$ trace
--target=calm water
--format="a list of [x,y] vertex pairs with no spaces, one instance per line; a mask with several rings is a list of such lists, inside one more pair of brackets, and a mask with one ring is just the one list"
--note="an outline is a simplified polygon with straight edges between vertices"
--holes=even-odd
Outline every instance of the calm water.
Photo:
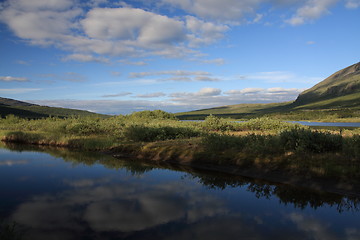
[[333,194],[309,191],[284,185],[276,185],[260,181],[243,178],[230,178],[192,170],[185,171],[154,168],[152,166],[136,164],[93,153],[72,152],[59,149],[27,149],[13,145],[6,148],[0,148],[0,217],[3,227],[16,222],[14,234],[22,234],[22,239],[50,240],[55,239],[158,239],[312,239],[321,240],[346,239],[351,240],[360,239],[360,200]]
[[309,126],[313,126],[330,127],[350,127],[354,128],[356,127],[360,127],[360,122],[319,122],[301,121],[289,121],[293,123],[298,123],[302,125]]

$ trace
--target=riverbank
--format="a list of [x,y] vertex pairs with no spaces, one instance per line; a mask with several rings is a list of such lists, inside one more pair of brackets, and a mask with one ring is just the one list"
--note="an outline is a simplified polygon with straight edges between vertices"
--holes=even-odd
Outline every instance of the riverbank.
[[351,130],[315,130],[308,127],[267,118],[255,119],[240,123],[211,116],[202,122],[183,122],[179,121],[169,114],[161,112],[153,112],[137,113],[133,115],[102,119],[85,118],[26,120],[14,118],[1,119],[0,139],[5,142],[22,143],[37,145],[54,146],[91,151],[105,152],[119,158],[146,161],[158,164],[172,164],[193,167],[208,170],[253,177],[263,178],[270,181],[306,183],[308,186],[313,179],[331,183],[332,186],[348,186],[339,188],[338,191],[356,186],[360,181],[360,140],[359,129]]

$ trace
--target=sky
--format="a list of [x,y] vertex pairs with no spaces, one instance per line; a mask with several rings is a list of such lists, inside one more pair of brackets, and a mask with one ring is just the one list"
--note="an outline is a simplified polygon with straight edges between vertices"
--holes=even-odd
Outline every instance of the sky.
[[173,113],[242,103],[264,103],[290,101],[295,100],[299,93],[313,86],[335,72],[360,61],[360,0],[156,0],[132,0],[127,1],[105,0],[2,0],[0,4],[0,96],[42,105],[80,109],[107,114],[128,114],[135,111],[159,109]]

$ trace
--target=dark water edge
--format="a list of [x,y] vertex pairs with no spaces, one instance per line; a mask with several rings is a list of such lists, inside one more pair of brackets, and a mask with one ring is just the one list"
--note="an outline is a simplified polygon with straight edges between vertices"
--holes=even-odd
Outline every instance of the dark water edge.
[[22,145],[7,145],[5,149],[0,147],[0,173],[1,183],[0,218],[4,221],[3,226],[10,226],[16,222],[14,234],[21,233],[21,239],[242,239],[360,239],[360,202],[359,198],[301,188],[283,184],[277,184],[261,180],[197,170],[189,168],[171,170],[148,163],[117,159],[104,155],[91,152],[70,151],[59,148],[48,148]]

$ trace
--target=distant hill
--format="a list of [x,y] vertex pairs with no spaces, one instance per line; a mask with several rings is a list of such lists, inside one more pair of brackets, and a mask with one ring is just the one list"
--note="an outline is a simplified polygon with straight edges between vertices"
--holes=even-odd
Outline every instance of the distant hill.
[[202,119],[210,114],[226,117],[239,118],[246,118],[258,116],[269,115],[294,113],[300,115],[300,112],[307,112],[306,116],[312,113],[316,113],[333,112],[339,115],[339,117],[360,117],[360,62],[336,72],[321,82],[309,89],[302,92],[294,102],[290,102],[263,104],[239,104],[199,110],[189,112],[179,113],[176,115],[181,119]]
[[[353,97],[357,96],[360,92],[360,62],[355,64],[336,72],[321,82],[317,84],[311,88],[301,93],[293,104],[298,105],[305,105],[312,104],[326,100],[336,99],[336,98],[348,96],[353,95]],[[352,101],[349,107],[360,106],[360,101]]]
[[73,116],[106,116],[100,114],[94,113],[87,111],[71,109],[42,106],[25,102],[7,98],[0,97],[0,116],[3,117],[10,114],[21,117],[34,119],[47,117],[51,116],[63,118]]

